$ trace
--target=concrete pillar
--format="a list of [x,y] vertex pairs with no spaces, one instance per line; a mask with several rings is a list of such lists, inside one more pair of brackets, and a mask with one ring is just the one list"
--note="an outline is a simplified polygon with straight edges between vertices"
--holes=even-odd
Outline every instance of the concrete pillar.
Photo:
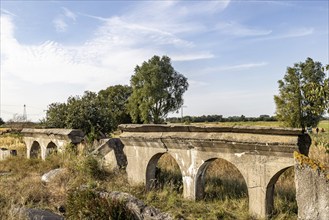
[[46,159],[47,153],[47,145],[49,144],[49,140],[39,139],[38,141],[40,145],[41,151],[41,159],[44,160]]
[[33,140],[29,137],[24,137],[23,140],[26,146],[26,154],[28,159],[30,159],[31,154],[29,153],[31,153],[31,149],[33,142]]
[[266,212],[267,208],[266,207],[266,188],[261,186],[250,187],[248,186],[249,206],[249,210],[250,214],[258,218],[266,218],[267,213]]
[[198,168],[202,162],[198,159],[197,154],[197,152],[193,149],[170,149],[169,152],[175,159],[180,168],[182,176],[183,182],[183,197],[186,199],[195,200],[196,198],[196,180],[198,169]]
[[248,190],[249,206],[249,213],[254,216],[262,219],[266,218],[268,209],[267,206],[266,198],[267,186],[268,172],[266,164],[266,157],[258,155],[246,155],[244,158],[244,165],[242,168],[240,165],[240,170],[245,179]]

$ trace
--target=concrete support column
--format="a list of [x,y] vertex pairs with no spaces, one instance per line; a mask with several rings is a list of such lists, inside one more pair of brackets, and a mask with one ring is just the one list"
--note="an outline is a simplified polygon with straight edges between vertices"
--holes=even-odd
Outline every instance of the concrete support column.
[[26,146],[26,154],[28,159],[30,159],[30,154],[31,156],[30,152],[31,154],[31,149],[33,141],[31,138],[25,137],[23,139]]
[[267,213],[266,212],[267,208],[265,207],[267,206],[266,201],[266,188],[261,186],[249,187],[248,185],[249,203],[249,210],[250,214],[258,218],[266,218]]
[[196,200],[195,189],[195,176],[191,175],[187,175],[183,176],[183,196],[185,199]]
[[240,166],[241,172],[245,178],[248,190],[249,204],[249,213],[255,217],[263,219],[267,217],[267,213],[268,209],[266,200],[268,177],[270,174],[270,168],[266,164],[267,158],[263,156],[259,155],[248,155],[243,162],[244,166]]
[[40,145],[41,155],[41,159],[44,160],[46,159],[47,153],[47,145],[49,144],[49,140],[43,140],[42,139],[38,140],[38,141]]
[[195,200],[197,199],[196,194],[196,178],[198,170],[198,168],[202,162],[198,159],[197,152],[193,149],[170,149],[169,153],[174,157],[181,170],[183,183],[183,197],[186,199]]

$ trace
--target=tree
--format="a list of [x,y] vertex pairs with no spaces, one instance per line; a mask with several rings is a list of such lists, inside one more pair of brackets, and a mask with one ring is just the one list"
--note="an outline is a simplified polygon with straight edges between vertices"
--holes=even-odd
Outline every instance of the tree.
[[285,75],[283,79],[278,81],[279,85],[279,95],[274,96],[274,100],[276,104],[276,114],[279,121],[284,121],[287,126],[305,128],[305,126],[311,126],[315,128],[328,107],[329,100],[328,89],[328,79],[325,79],[325,75],[321,62],[314,62],[311,58],[307,58],[305,62],[295,63],[293,67],[288,67]]
[[1,117],[0,118],[0,126],[4,124],[5,124],[5,123]]
[[183,104],[183,94],[188,88],[187,78],[180,74],[172,67],[170,58],[166,56],[158,57],[160,56],[153,56],[148,62],[144,62],[141,66],[136,65],[135,73],[131,78],[132,95],[130,97],[128,101],[128,110],[134,123],[141,121],[145,123],[161,123],[169,112],[177,111]]
[[64,103],[53,103],[48,106],[48,111],[47,109],[45,123],[47,127],[56,128],[64,128],[66,127],[65,120],[66,122],[67,112],[67,105]]
[[116,85],[115,86],[111,86],[104,90],[99,91],[98,96],[100,103],[102,103],[103,107],[102,109],[112,115],[113,121],[113,125],[115,128],[120,124],[127,123],[131,123],[131,118],[128,112],[127,107],[128,98],[129,98],[132,92],[132,88],[130,86]]
[[53,103],[49,105],[44,122],[47,127],[58,128],[70,128],[83,130],[87,134],[91,134],[88,136],[97,137],[102,136],[109,133],[117,128],[118,124],[123,123],[131,123],[131,118],[127,112],[126,105],[128,98],[132,92],[130,86],[115,85],[117,86],[111,86],[104,90],[102,90],[97,93],[87,91],[81,96],[72,96],[68,98],[66,103]]
[[75,97],[69,97],[67,103],[68,109],[67,107],[66,127],[71,128],[78,129],[82,129],[86,133],[91,133],[89,132],[95,133],[94,135],[98,136],[98,134],[104,134],[109,132],[113,130],[112,121],[112,115],[107,114],[107,112],[102,109],[107,107],[101,104],[99,100],[96,93],[88,91],[86,91],[82,97],[77,96]]

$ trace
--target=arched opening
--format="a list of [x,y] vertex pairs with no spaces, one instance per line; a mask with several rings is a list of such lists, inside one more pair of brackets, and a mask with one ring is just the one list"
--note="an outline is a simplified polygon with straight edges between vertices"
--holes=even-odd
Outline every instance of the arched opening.
[[57,154],[57,146],[52,142],[51,142],[47,145],[46,152],[46,156],[52,155],[53,154]]
[[288,167],[281,170],[274,175],[269,182],[266,191],[266,214],[274,218],[287,218],[285,217],[293,218],[297,218],[297,214],[298,210],[296,199],[296,191],[294,179],[294,167]]
[[174,158],[170,154],[166,153],[158,153],[152,157],[148,164],[146,172],[146,190],[158,189],[162,189],[165,187],[169,187],[170,190],[173,190],[179,193],[183,193],[183,186],[182,175],[179,166]]
[[197,174],[196,183],[196,199],[214,200],[239,199],[243,199],[246,206],[248,206],[248,192],[246,183],[244,178],[238,169],[234,165],[227,161],[223,159],[217,158],[206,160],[199,169]]
[[36,141],[35,140],[32,144],[30,152],[30,158],[41,158],[41,149],[40,144]]

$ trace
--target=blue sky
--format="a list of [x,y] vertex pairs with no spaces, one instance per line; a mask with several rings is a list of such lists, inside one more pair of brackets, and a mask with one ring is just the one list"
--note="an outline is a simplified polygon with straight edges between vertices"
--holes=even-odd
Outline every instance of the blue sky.
[[[324,64],[329,63],[328,27],[329,17],[329,4],[327,0],[319,1],[307,0],[297,1],[158,1],[11,1],[1,0],[1,117],[5,120],[11,119],[14,114],[21,114],[26,103],[28,118],[33,121],[43,118],[48,105],[54,102],[65,102],[70,95],[81,95],[87,90],[96,92],[109,86],[119,84],[128,84],[135,67],[155,55],[167,55],[171,57],[174,68],[188,78],[190,86],[184,97],[184,115],[220,114],[226,116],[238,115],[257,116],[264,114],[274,115],[275,111],[273,96],[278,93],[278,80],[283,78],[286,68],[309,57]],[[169,116],[180,116],[180,112]]]

